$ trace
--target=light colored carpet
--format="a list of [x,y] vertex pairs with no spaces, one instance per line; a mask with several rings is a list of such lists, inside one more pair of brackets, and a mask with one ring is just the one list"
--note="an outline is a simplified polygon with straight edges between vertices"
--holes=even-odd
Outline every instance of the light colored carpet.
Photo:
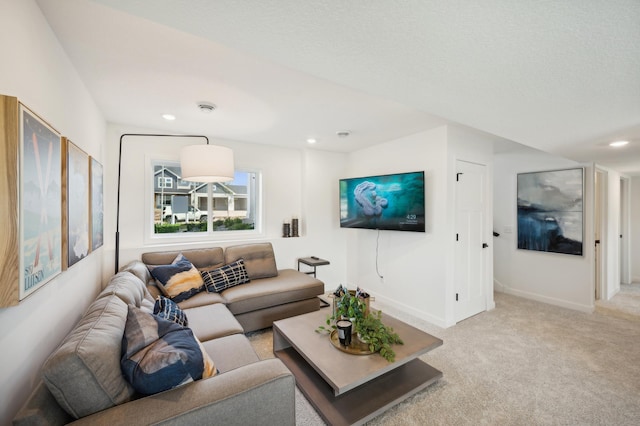
[[640,283],[635,283],[631,284],[621,284],[621,289],[610,301],[596,301],[596,311],[606,315],[611,315],[620,317],[633,319],[633,317],[640,320]]
[[[496,292],[496,309],[477,315],[447,329],[442,329],[382,305],[376,307],[442,339],[444,345],[420,358],[443,372],[443,378],[428,388],[370,421],[371,425],[640,425],[640,317],[612,315],[599,310],[592,314],[582,313]],[[298,425],[324,425],[322,421],[301,393],[296,390],[296,421]],[[260,358],[273,357],[271,343],[271,329],[248,335]]]

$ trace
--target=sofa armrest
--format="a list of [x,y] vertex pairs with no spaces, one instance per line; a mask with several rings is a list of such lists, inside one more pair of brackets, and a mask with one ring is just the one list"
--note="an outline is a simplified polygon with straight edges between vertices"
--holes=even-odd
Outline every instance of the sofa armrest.
[[41,380],[32,393],[27,402],[16,415],[13,420],[13,426],[54,426],[67,424],[73,419],[57,402],[44,383]]
[[247,365],[204,380],[200,380],[174,389],[126,403],[80,419],[73,425],[112,425],[116,424],[145,425],[159,423],[181,425],[224,424],[263,425],[295,425],[295,378],[279,359],[269,359]]

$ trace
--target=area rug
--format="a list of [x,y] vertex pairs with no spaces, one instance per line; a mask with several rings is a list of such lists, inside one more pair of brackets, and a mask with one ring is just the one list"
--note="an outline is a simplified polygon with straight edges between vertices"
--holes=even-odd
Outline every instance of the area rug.
[[[598,311],[592,314],[579,312],[500,293],[495,293],[496,308],[463,321],[446,330],[408,316],[389,307],[377,305],[385,314],[394,316],[442,339],[444,345],[421,357],[426,362],[443,372],[443,378],[430,387],[397,405],[368,423],[372,425],[636,425],[640,423],[640,317],[612,315]],[[323,421],[302,394],[296,388],[296,425],[324,425]],[[271,329],[248,334],[251,342],[261,359],[273,357]]]

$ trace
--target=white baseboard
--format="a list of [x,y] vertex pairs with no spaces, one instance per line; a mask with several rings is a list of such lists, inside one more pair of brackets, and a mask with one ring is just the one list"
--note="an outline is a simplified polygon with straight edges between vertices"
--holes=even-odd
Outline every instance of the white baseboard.
[[499,281],[495,279],[493,280],[494,286],[494,291],[505,292],[506,292],[506,286],[504,285]]
[[605,300],[609,300],[616,295],[620,291],[620,287],[618,286],[619,287],[610,290],[607,295],[607,299]]
[[587,313],[591,313],[595,310],[594,306],[589,306],[554,298],[537,294],[509,288],[503,286],[503,291],[495,290],[503,293],[525,298],[561,307],[583,312]]
[[492,298],[487,304],[487,311],[495,309],[496,305],[495,304],[495,300]]
[[446,324],[446,321],[441,318],[439,318],[399,302],[384,296],[380,296],[379,294],[371,293],[371,296],[375,297],[375,301],[391,307],[407,314],[435,325],[442,328],[446,328],[450,326]]

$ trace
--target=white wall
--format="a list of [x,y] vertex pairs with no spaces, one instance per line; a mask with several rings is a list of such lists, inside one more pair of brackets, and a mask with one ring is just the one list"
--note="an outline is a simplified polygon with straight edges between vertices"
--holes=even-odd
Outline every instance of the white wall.
[[[90,155],[102,163],[105,134],[104,120],[34,1],[0,0],[0,27],[2,31],[0,50],[3,56],[0,68],[0,93],[16,97]],[[101,288],[102,249],[98,249],[14,307],[0,309],[0,346],[3,352],[0,367],[0,424],[7,424],[22,405],[40,378],[40,369],[44,361],[78,320],[85,309]]]
[[631,237],[631,246],[630,257],[632,282],[636,283],[640,283],[640,176],[634,176],[631,180],[631,186],[630,190],[631,194],[630,199],[631,209],[631,227],[630,231]]
[[346,235],[339,226],[339,186],[338,181],[346,175],[347,158],[346,154],[309,150],[304,153],[304,164],[303,171],[304,175],[302,221],[302,233],[307,241],[295,257],[314,255],[330,261],[330,265],[317,268],[317,277],[323,281],[327,290],[333,290],[341,283],[345,282],[347,271]]
[[[352,153],[349,158],[349,172],[347,177],[353,177],[425,170],[425,233],[413,232],[383,231],[360,229],[342,229],[347,238],[347,283],[348,288],[363,287],[379,300],[393,305],[418,317],[442,326],[446,323],[445,314],[445,297],[447,285],[447,251],[443,248],[448,246],[447,211],[447,128],[443,127],[409,136]],[[376,272],[376,245],[378,250]]]
[[585,215],[583,248],[584,256],[565,255],[517,249],[517,218],[516,185],[517,173],[581,167],[578,163],[525,147],[520,150],[499,154],[494,157],[494,229],[502,235],[494,240],[494,277],[496,290],[557,305],[590,312],[593,308],[593,258],[592,207],[592,167],[585,168],[585,184],[584,203]]
[[[155,159],[178,160],[180,147],[188,144],[205,143],[203,139],[136,137],[128,136],[123,139],[120,202],[120,268],[132,260],[139,259],[143,252],[169,249],[235,245],[259,241],[267,241],[273,244],[278,268],[297,268],[296,258],[314,255],[329,259],[332,264],[318,268],[318,277],[331,286],[344,278],[344,246],[337,231],[338,209],[337,182],[347,155],[300,149],[292,149],[217,139],[209,135],[210,143],[233,148],[236,168],[261,172],[262,179],[262,232],[258,235],[248,236],[239,234],[220,240],[215,237],[194,237],[188,242],[170,242],[160,236],[151,236],[152,198],[149,194],[153,185],[151,161]],[[108,128],[108,155],[109,161],[106,184],[105,204],[115,207],[105,219],[105,261],[103,275],[106,280],[114,271],[115,260],[116,196],[119,140],[123,133],[163,133],[157,131],[110,124]],[[290,220],[295,214],[300,220],[300,238],[282,238],[282,225],[284,220]]]
[[[454,292],[453,287],[454,225],[451,214],[454,202],[455,160],[459,159],[487,165],[489,183],[492,172],[491,138],[456,126],[443,127],[397,139],[352,153],[349,158],[349,177],[425,170],[426,233],[380,231],[360,229],[344,229],[347,238],[347,284],[349,288],[362,287],[366,289],[379,300],[445,328],[456,323],[453,316]],[[488,251],[487,275],[489,299],[488,308],[493,308],[491,273],[491,255]],[[491,233],[491,202],[488,203],[487,218],[487,233]],[[491,200],[491,188],[487,186],[487,197]]]

